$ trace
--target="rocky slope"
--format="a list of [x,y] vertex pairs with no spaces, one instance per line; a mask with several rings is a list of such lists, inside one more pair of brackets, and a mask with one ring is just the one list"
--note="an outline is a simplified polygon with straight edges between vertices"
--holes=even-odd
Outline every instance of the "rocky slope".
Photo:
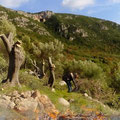
[[[83,110],[86,109],[87,111],[88,112],[76,114],[69,110],[69,109],[65,112],[59,112],[55,107],[48,97],[46,95],[40,94],[41,93],[37,90],[35,91],[33,90],[31,91],[22,92],[14,91],[8,94],[1,94],[0,97],[0,119],[4,119],[15,120],[15,119],[20,120],[27,120],[25,119],[32,120],[81,120],[85,119],[90,120],[96,119],[97,120],[107,120],[110,118],[111,120],[118,119],[119,119],[119,116],[114,116],[110,117],[106,116],[100,112],[96,112],[91,110],[93,109],[82,108]],[[67,102],[64,98],[59,98],[58,103],[59,101],[59,104],[63,105],[69,108],[70,103],[68,103],[72,101]]]
[[56,13],[54,13],[51,11],[44,11],[37,13],[28,13],[21,11],[16,11],[18,14],[23,15],[27,17],[31,18],[38,21],[39,22],[44,22],[48,19],[55,14]]
[[23,34],[24,32],[22,31],[26,31],[26,34],[29,34],[32,39],[34,37],[30,34],[36,35],[36,33],[40,35],[39,36],[37,35],[40,41],[42,41],[41,37],[46,37],[46,40],[49,41],[49,39],[53,39],[56,38],[62,40],[60,39],[64,39],[64,42],[70,45],[71,44],[75,46],[78,45],[80,49],[86,48],[90,50],[103,51],[109,53],[119,53],[120,49],[119,51],[120,39],[119,41],[120,35],[120,25],[116,23],[113,22],[100,19],[89,17],[79,15],[65,14],[60,14],[54,13],[51,11],[45,11],[37,13],[28,13],[21,11],[16,11],[9,9],[5,8],[1,6],[0,9],[0,16],[1,18],[5,18],[12,22],[17,27],[18,33],[19,34]]
[[[106,118],[102,113],[96,112],[92,112],[81,114],[77,114],[77,115],[73,113],[69,110],[61,114],[55,107],[47,96],[45,95],[39,94],[41,93],[37,90],[35,91],[30,91],[22,92],[14,91],[8,94],[4,94],[0,95],[0,119],[6,119],[15,120],[13,119],[22,120],[27,120],[25,119],[34,120],[70,120],[78,120],[89,119],[87,120],[96,119],[107,120],[107,116]],[[62,105],[70,107],[69,106],[69,102],[68,102],[63,98],[59,98],[58,102]]]
[[[17,119],[23,118],[24,120],[25,118],[30,120],[35,119],[46,119],[44,118],[48,119],[54,115],[54,117],[58,117],[57,116],[59,112],[58,111],[46,95],[41,95],[39,91],[28,91],[20,93],[17,91],[15,91],[7,95],[3,94],[4,95],[0,95],[0,107],[2,111],[6,111],[4,112],[0,112],[0,120],[3,116],[4,119],[10,119],[12,120],[16,118],[17,116]],[[14,111],[13,114],[14,112],[14,114],[10,116],[6,115],[11,113],[13,113],[9,111],[13,111],[12,110],[16,111],[16,116]],[[18,112],[18,116],[17,114]],[[21,118],[20,116],[21,114]]]
[[70,42],[71,40],[71,44],[76,45],[83,49],[84,47],[90,50],[92,49],[96,51],[102,51],[106,52],[113,53],[119,52],[119,48],[120,40],[119,41],[120,35],[120,25],[116,23],[99,19],[90,17],[81,16],[77,15],[65,14],[56,14],[47,20],[45,24],[59,35],[62,37],[63,37],[69,41]]

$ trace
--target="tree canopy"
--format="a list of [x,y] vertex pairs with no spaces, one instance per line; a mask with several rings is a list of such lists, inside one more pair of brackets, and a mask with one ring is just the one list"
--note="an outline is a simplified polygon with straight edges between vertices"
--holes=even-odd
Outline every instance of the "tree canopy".
[[62,52],[64,48],[64,45],[61,43],[62,42],[55,39],[53,42],[43,43],[41,42],[32,44],[33,48],[33,52],[36,56],[42,58],[40,59],[45,59],[45,60],[49,58],[47,57],[52,57],[53,59],[57,59],[61,57],[63,55]]

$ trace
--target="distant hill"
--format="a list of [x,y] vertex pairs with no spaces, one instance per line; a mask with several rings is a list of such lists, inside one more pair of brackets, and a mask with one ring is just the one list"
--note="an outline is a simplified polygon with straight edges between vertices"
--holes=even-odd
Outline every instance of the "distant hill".
[[47,22],[46,20],[46,25],[52,29],[58,34],[66,39],[70,42],[75,45],[77,45],[81,48],[84,47],[97,50],[106,52],[111,53],[119,53],[120,51],[120,47],[119,49],[120,43],[120,25],[116,23],[109,21],[107,21],[100,19],[89,17],[79,15],[65,14],[55,14],[55,15],[51,17]]
[[120,25],[116,23],[109,21],[104,20],[86,16],[67,14],[63,14],[53,13],[52,11],[48,11],[36,13],[26,13],[22,11],[16,11],[9,9],[5,8],[1,6],[0,9],[0,16],[6,18],[10,21],[17,27],[18,37],[22,34],[27,34],[34,40],[38,40],[43,42],[52,40],[52,39],[56,38],[63,41],[66,44],[74,48],[75,46],[78,51],[80,50],[80,49],[86,52],[86,51],[103,52],[111,54],[119,54],[120,52]]

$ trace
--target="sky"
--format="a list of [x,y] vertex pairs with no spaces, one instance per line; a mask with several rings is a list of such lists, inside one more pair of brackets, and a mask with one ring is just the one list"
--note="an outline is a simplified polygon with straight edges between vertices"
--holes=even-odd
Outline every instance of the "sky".
[[0,5],[16,10],[21,10],[27,12],[33,12],[31,13],[38,12],[48,10],[52,11],[56,13],[68,13],[82,15],[88,16],[95,17],[99,18],[116,22],[119,24],[120,24],[120,0],[0,0]]

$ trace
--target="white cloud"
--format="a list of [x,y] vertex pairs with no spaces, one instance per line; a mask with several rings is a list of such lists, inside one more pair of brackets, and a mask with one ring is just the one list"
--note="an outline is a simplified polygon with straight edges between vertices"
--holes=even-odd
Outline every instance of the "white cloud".
[[108,0],[108,2],[112,4],[115,3],[120,3],[120,0]]
[[120,0],[110,0],[111,2],[116,3],[120,3]]
[[24,3],[28,2],[30,0],[0,0],[0,5],[2,5],[6,7],[12,8],[16,8],[23,4]]
[[90,6],[95,4],[95,1],[93,0],[63,0],[62,5],[65,7],[67,7],[73,10],[76,9],[82,10],[83,9]]

